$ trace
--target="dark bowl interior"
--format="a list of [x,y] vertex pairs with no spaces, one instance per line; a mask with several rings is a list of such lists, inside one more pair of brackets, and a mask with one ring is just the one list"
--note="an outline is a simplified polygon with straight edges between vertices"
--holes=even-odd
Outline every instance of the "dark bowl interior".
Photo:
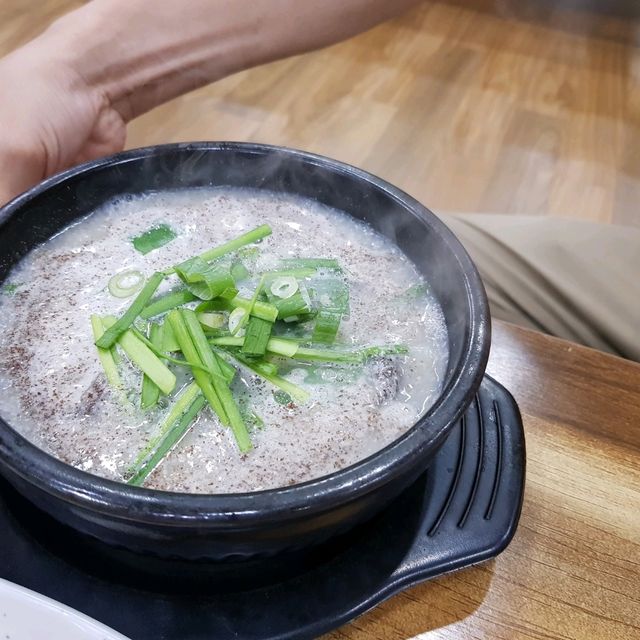
[[86,474],[52,458],[26,441],[0,418],[0,470],[22,494],[63,522],[107,542],[145,552],[186,557],[228,558],[270,554],[315,543],[347,528],[378,511],[422,472],[474,395],[484,373],[490,342],[490,326],[485,293],[474,265],[455,237],[435,216],[416,201],[380,179],[345,164],[303,152],[262,145],[235,143],[197,143],[160,146],[131,151],[84,165],[47,180],[0,210],[0,282],[25,254],[74,221],[120,194],[199,187],[224,186],[247,187],[301,195],[338,209],[364,221],[394,241],[427,278],[444,311],[449,335],[449,364],[442,393],[433,407],[402,437],[373,456],[337,473],[292,487],[248,494],[216,495],[176,494],[132,487]]

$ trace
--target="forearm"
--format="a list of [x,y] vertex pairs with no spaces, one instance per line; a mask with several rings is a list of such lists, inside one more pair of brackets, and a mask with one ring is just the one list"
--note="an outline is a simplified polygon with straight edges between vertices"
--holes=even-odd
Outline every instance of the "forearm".
[[92,2],[60,19],[41,37],[51,49],[60,52],[90,86],[98,87],[128,121],[132,118],[176,96],[240,70],[280,58],[325,46],[359,33],[417,4],[419,0],[187,0],[93,0]]

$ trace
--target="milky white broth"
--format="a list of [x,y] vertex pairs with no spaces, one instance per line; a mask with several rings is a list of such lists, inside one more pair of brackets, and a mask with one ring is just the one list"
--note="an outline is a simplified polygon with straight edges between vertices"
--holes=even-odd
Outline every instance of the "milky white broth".
[[[0,295],[0,414],[30,441],[65,462],[99,476],[122,480],[129,465],[156,431],[173,399],[163,399],[160,406],[146,413],[138,409],[140,373],[122,357],[121,373],[135,404],[124,405],[106,385],[93,341],[90,320],[91,313],[120,315],[132,300],[114,298],[106,287],[111,276],[126,269],[137,269],[148,275],[222,243],[261,224],[269,223],[274,233],[259,244],[258,271],[267,270],[283,257],[335,257],[345,270],[350,290],[350,317],[342,321],[338,341],[352,345],[406,344],[410,355],[393,358],[399,374],[398,395],[381,403],[375,365],[364,369],[321,366],[322,383],[306,382],[310,370],[301,364],[285,375],[312,393],[305,405],[282,405],[274,400],[272,385],[242,370],[233,384],[234,395],[250,393],[253,410],[264,420],[264,427],[250,429],[254,450],[242,456],[229,429],[221,426],[206,406],[190,431],[146,481],[145,487],[197,493],[243,492],[285,486],[326,475],[371,455],[403,434],[436,399],[448,359],[447,336],[442,310],[423,285],[417,296],[403,295],[411,286],[425,284],[410,261],[390,241],[346,215],[305,199],[255,191],[224,188],[153,194],[123,198],[106,205],[30,253],[12,272],[6,283],[23,283],[11,294]],[[174,241],[143,256],[132,247],[131,238],[162,222],[170,225],[179,235]],[[176,285],[174,278],[161,286],[160,293]],[[184,384],[180,378],[174,396]]]

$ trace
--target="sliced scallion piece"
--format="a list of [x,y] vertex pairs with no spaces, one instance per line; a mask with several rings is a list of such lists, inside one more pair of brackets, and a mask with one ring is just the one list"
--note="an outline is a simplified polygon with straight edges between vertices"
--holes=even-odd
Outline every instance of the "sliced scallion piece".
[[300,347],[292,357],[298,359],[308,361],[329,362],[355,364],[361,363],[363,359],[362,353],[359,351],[348,352],[325,349],[320,349]]
[[142,254],[146,254],[167,244],[178,236],[168,225],[163,223],[155,226],[138,236],[133,238],[132,241],[135,249]]
[[127,483],[136,486],[141,485],[148,476],[166,456],[171,450],[186,434],[191,427],[197,416],[207,403],[203,396],[199,396],[194,401],[178,422],[169,432],[159,445],[153,454],[141,468]]
[[232,335],[236,335],[240,337],[242,334],[241,332],[243,320],[249,313],[244,309],[239,307],[234,309],[229,316],[228,323],[229,330]]
[[[238,446],[241,452],[246,452],[253,447],[245,424],[238,407],[228,386],[213,378],[213,384],[228,418]],[[194,312],[184,309],[182,314],[191,338],[201,360],[209,369],[222,375],[218,357],[212,350]]]
[[237,260],[231,266],[230,271],[233,278],[236,282],[240,282],[247,279],[250,275],[249,271],[246,267],[241,261]]
[[268,288],[265,292],[270,303],[275,306],[278,312],[278,319],[286,320],[297,316],[310,314],[311,308],[308,294],[304,286],[300,283],[296,292],[289,297],[285,298],[281,298],[276,295]]
[[246,367],[260,376],[275,386],[289,394],[295,400],[300,404],[304,404],[309,400],[310,394],[304,389],[284,378],[273,373],[269,363],[253,362],[239,354],[232,354],[230,355]]
[[99,348],[109,348],[114,344],[121,334],[129,328],[137,318],[164,278],[164,274],[156,272],[152,275],[136,298],[124,314],[109,328],[105,332],[95,343]]
[[[186,359],[197,364],[204,366],[200,358],[197,350],[190,335],[181,310],[173,310],[168,314],[167,318],[171,325],[176,339]],[[226,412],[213,384],[212,376],[197,368],[193,368],[192,371],[194,378],[209,403],[223,425],[228,425],[229,421]]]
[[362,356],[363,360],[373,357],[392,355],[405,355],[409,353],[409,349],[406,345],[400,344],[395,345],[383,346],[372,346],[363,348],[360,352]]
[[240,309],[235,309],[230,316],[229,321],[229,327],[234,335],[244,335],[244,329],[252,315],[254,307],[264,287],[264,277],[261,278],[250,300],[248,308],[244,309],[244,314],[239,317],[239,322],[235,330],[231,330],[231,317]]
[[281,276],[274,279],[269,286],[270,292],[276,297],[282,299],[287,299],[293,296],[298,291],[299,286],[296,278],[291,276]]
[[[200,363],[193,362],[186,359],[183,360],[175,358],[166,353],[157,347],[135,327],[133,327],[129,330],[142,342],[159,358],[171,363],[184,367],[197,368],[213,376],[218,375],[218,374],[213,373],[206,367]],[[176,351],[180,351],[179,344],[175,350]],[[165,330],[169,325],[165,323]]]
[[[118,342],[123,350],[132,362],[158,386],[163,394],[168,395],[174,389],[176,382],[176,377],[162,362],[158,357],[132,330],[128,329],[118,337]],[[104,327],[115,326],[116,321],[115,318],[107,316],[102,319]]]
[[351,364],[357,364],[362,363],[371,357],[395,355],[403,355],[407,354],[409,350],[406,345],[398,344],[397,345],[379,346],[372,346],[352,351],[346,351],[300,347],[292,357],[297,360],[340,363]]
[[172,328],[170,323],[165,320],[163,323],[163,344],[162,351],[166,353],[171,352],[180,351],[180,347],[176,339]]
[[243,308],[245,311],[250,310],[250,314],[268,321],[273,322],[277,319],[278,314],[278,310],[274,305],[257,300],[252,304],[252,300],[237,296],[231,300],[231,305],[236,308]]
[[199,257],[208,262],[215,260],[227,254],[237,250],[247,245],[261,240],[271,234],[273,229],[268,225],[264,224],[259,226],[248,232],[239,236],[232,240],[219,246],[202,253]]
[[227,385],[231,385],[236,374],[236,369],[230,364],[225,360],[216,354],[217,360],[223,377],[227,384]]
[[201,312],[197,314],[199,322],[207,329],[219,329],[223,327],[225,323],[225,317],[222,313]]
[[109,292],[115,297],[121,298],[125,298],[129,297],[141,289],[144,283],[144,275],[138,270],[131,269],[119,273],[115,275],[109,280],[108,285]]
[[[118,371],[114,355],[110,349],[104,349],[97,346],[98,356],[104,370],[107,381],[112,388],[122,391],[123,387]],[[100,317],[96,315],[91,315],[91,322],[94,340],[98,340],[103,335],[106,330]]]
[[296,269],[293,268],[289,269],[279,269],[276,271],[270,271],[262,274],[268,284],[281,277],[292,277],[298,279],[310,278],[318,273],[315,268],[298,268]]
[[218,266],[213,266],[196,256],[176,266],[175,271],[191,293],[203,300],[210,300],[219,296],[230,299],[236,296],[238,292],[235,288],[235,283],[228,269]]
[[[141,392],[141,408],[148,409],[156,405],[160,396],[160,389],[145,373],[143,376]],[[151,323],[149,329],[149,341],[157,350],[162,350],[164,345],[164,335],[163,326],[155,323]]]
[[241,347],[244,343],[244,337],[228,336],[221,337],[216,337],[208,339],[209,344],[217,346],[222,346]]
[[287,339],[273,337],[269,339],[266,350],[273,354],[292,358],[299,349],[299,344],[295,341]]
[[139,454],[128,470],[126,475],[131,475],[145,460],[149,455],[158,445],[167,433],[200,393],[200,390],[196,382],[192,382],[177,396],[176,401],[172,406],[169,412],[159,428],[158,433],[149,441],[145,447]]
[[16,292],[24,283],[7,283],[2,285],[1,292],[3,295],[13,296]]
[[[210,262],[227,254],[237,250],[249,244],[259,241],[272,233],[271,226],[264,224],[232,240],[217,247],[211,249],[197,256],[199,258],[206,262]],[[176,272],[176,267],[173,267],[163,272],[168,275]]]
[[[298,342],[286,339],[271,337],[267,343],[267,351],[272,354],[287,357],[293,357],[299,348]],[[242,347],[245,341],[244,337],[227,336],[219,337],[209,338],[208,343],[215,346],[234,347]]]
[[242,352],[247,355],[254,356],[262,356],[265,354],[270,337],[273,324],[263,319],[252,316],[247,324],[245,339],[242,348]]
[[316,322],[312,338],[313,342],[320,343],[331,344],[334,342],[338,332],[342,316],[342,312],[325,309],[321,309],[316,316]]
[[152,301],[143,309],[140,315],[143,319],[148,319],[166,312],[172,309],[183,305],[198,299],[195,295],[186,289],[182,289],[177,291],[160,296]]

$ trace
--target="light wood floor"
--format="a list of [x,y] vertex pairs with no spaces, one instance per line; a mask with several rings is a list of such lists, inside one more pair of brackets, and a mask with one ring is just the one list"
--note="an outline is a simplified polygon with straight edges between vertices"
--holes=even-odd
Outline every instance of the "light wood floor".
[[[436,211],[492,212],[561,215],[640,226],[637,202],[640,198],[640,49],[636,41],[640,26],[633,3],[590,0],[453,0],[426,3],[423,7],[355,39],[326,50],[241,73],[172,102],[138,119],[130,126],[128,146],[194,139],[254,140],[302,148],[357,164],[394,182]],[[0,54],[34,35],[56,15],[80,4],[66,0],[2,0],[0,8]]]

